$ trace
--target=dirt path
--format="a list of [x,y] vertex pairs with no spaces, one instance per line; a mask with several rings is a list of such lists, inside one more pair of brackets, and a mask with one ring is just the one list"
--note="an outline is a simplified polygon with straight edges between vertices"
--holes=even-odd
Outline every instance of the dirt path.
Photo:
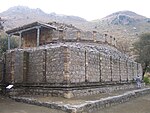
[[[150,113],[150,94],[148,95],[146,95],[135,99],[125,103],[113,106],[108,108],[102,109],[96,112],[95,110],[93,113]],[[1,96],[0,97],[0,113],[65,113],[65,112],[57,110],[44,107],[37,106],[23,103],[19,102],[16,102],[8,98]],[[114,95],[118,94],[118,92],[107,95],[104,96],[107,96]],[[94,99],[101,98],[98,96],[97,98],[95,95]],[[88,98],[83,97],[85,98],[82,98],[84,101]],[[60,98],[55,99],[54,97],[54,99],[55,101]],[[79,102],[81,98],[79,98],[79,100],[77,99]],[[76,100],[72,100],[73,103]],[[93,99],[92,96],[91,98]],[[91,100],[90,97],[89,99]],[[101,96],[103,96],[102,94]]]
[[23,103],[16,102],[8,98],[1,96],[0,97],[0,113],[65,113],[65,112],[52,109],[44,107],[43,107],[32,105],[27,104]]

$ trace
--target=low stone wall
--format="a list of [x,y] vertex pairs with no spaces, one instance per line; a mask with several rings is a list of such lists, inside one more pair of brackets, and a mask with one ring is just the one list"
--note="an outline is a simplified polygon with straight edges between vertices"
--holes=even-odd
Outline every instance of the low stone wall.
[[[117,85],[112,84],[104,85],[100,84],[95,87],[96,86],[89,86],[91,85],[83,87],[82,86],[78,87],[76,86],[73,88],[68,88],[64,87],[60,88],[61,87],[57,88],[55,87],[51,88],[53,87],[44,86],[44,89],[42,86],[38,86],[38,85],[33,87],[32,85],[32,87],[30,86],[22,87],[22,85],[20,86],[19,84],[15,86],[15,88],[10,90],[9,95],[19,95],[17,96],[22,95],[31,95],[48,96],[56,96],[68,98],[79,97],[90,95],[94,95],[102,93],[109,93],[115,91],[131,89],[135,89],[137,87],[135,83],[129,84],[130,83],[126,84],[128,83],[124,84],[125,83],[121,84],[115,84]],[[144,87],[144,84],[142,84],[142,87]],[[94,83],[93,85],[95,85]]]
[[[85,104],[80,107],[77,106],[76,108],[75,106],[76,110],[72,110],[72,111],[76,111],[76,113],[82,113],[83,111],[88,113],[89,111],[90,113],[94,111],[98,111],[100,109],[105,108],[116,105],[117,104],[123,103],[133,99],[140,96],[147,94],[150,94],[150,88],[146,88],[146,89],[137,90],[133,91],[130,91],[126,93],[119,95],[106,98],[101,99],[99,100],[93,101],[89,101]],[[74,106],[73,107],[74,109]]]
[[70,104],[64,104],[61,102],[62,103],[56,102],[42,102],[38,100],[33,98],[23,97],[10,97],[13,99],[19,102],[22,102],[35,105],[42,106],[54,109],[58,109],[64,111],[68,113],[89,113],[100,110],[101,109],[116,105],[117,104],[123,103],[133,99],[140,96],[147,94],[150,94],[150,88],[144,88],[146,89],[141,89],[137,90],[129,91],[125,93],[115,96],[114,96],[103,98],[99,100],[87,101],[81,104],[81,103],[76,104],[78,105]]

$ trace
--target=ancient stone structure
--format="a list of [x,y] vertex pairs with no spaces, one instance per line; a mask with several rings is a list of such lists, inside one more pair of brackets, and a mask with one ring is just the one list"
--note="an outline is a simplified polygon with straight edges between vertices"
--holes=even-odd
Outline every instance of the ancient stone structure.
[[[20,36],[20,48],[12,50],[7,51],[5,55],[6,72],[5,81],[8,84],[14,84],[14,89],[11,91],[15,94],[34,94],[45,95],[60,96],[68,98],[89,95],[104,92],[103,86],[118,85],[128,84],[133,83],[133,79],[138,75],[142,76],[142,70],[141,65],[128,58],[128,56],[122,53],[114,46],[107,43],[104,36],[100,34],[95,31],[89,32],[82,31],[72,26],[67,26],[57,25],[57,23],[45,24],[37,23],[37,22],[25,26],[8,31],[6,32],[10,35],[16,35]],[[113,90],[121,89],[121,87],[117,87]],[[7,45],[10,47],[10,44]]]
[[3,68],[4,64],[3,66],[3,62],[4,61],[0,60],[0,84],[2,82],[3,78]]

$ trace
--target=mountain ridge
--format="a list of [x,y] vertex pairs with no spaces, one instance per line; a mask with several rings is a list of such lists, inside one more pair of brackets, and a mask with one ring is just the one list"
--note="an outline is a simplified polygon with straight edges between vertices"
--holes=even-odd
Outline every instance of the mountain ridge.
[[92,21],[88,21],[80,17],[76,16],[69,16],[61,14],[52,13],[48,14],[38,8],[36,9],[32,9],[28,7],[22,6],[17,6],[10,8],[7,10],[1,13],[0,12],[1,24],[1,28],[4,28],[5,32],[7,30],[37,21],[46,22],[44,23],[55,22],[62,23],[75,26],[76,27],[82,30],[91,31],[96,31],[102,34],[108,34],[108,36],[111,36],[116,38],[117,42],[119,48],[122,48],[123,52],[129,53],[128,52],[130,51],[130,47],[132,47],[132,45],[138,38],[142,33],[145,33],[150,32],[150,18],[145,17],[134,12],[126,10],[127,11],[119,11],[111,14],[103,18]]
[[5,19],[5,25],[4,23],[5,29],[9,29],[20,26],[24,24],[26,24],[37,21],[41,21],[46,22],[53,21],[60,22],[60,20],[63,24],[63,22],[68,24],[75,23],[83,22],[87,22],[86,20],[80,17],[75,16],[71,16],[53,13],[48,14],[43,11],[42,10],[38,8],[36,9],[32,9],[28,7],[24,6],[14,6],[16,7],[12,7],[5,11],[1,13],[0,12],[0,17],[4,19]]
[[71,24],[83,30],[94,30],[99,32],[103,34],[109,34],[116,37],[117,38],[130,38],[134,38],[138,37],[141,33],[148,32],[150,31],[150,19],[131,11],[125,10],[127,11],[121,11],[115,12],[103,18],[95,20],[96,21],[88,21],[83,18],[75,16],[69,16],[61,14],[52,13],[48,14],[38,8],[34,9],[24,6],[14,6],[16,7],[12,7],[5,11],[1,13],[0,12],[0,17],[4,20],[3,25],[5,30],[14,28],[19,26],[37,21],[47,22],[51,22],[53,21],[67,24]]

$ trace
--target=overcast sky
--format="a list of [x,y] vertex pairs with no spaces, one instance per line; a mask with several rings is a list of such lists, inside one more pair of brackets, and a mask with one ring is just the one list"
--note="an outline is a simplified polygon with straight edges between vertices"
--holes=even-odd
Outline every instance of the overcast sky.
[[124,10],[129,10],[137,13],[150,18],[150,0],[0,0],[0,12],[4,11],[11,7],[20,5],[23,6],[27,6],[30,8],[39,8],[43,10],[44,12],[49,13],[54,12],[59,14],[72,15],[79,16],[88,20],[100,19],[114,12]]

